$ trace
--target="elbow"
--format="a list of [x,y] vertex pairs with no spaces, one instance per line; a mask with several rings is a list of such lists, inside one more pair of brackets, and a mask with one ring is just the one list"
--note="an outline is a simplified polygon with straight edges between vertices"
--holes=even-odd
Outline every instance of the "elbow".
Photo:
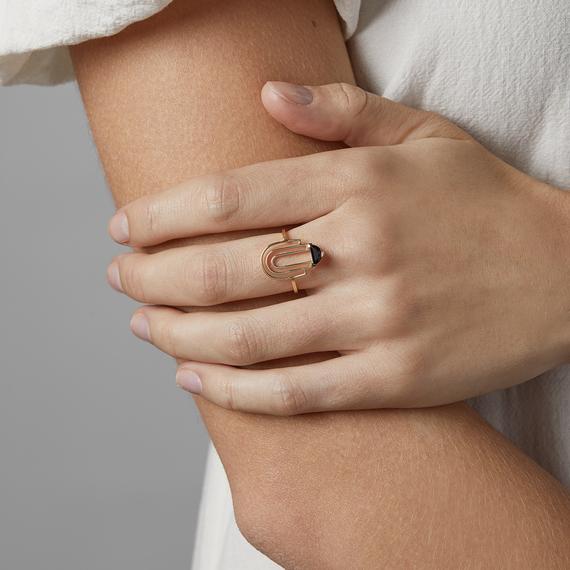
[[[272,485],[252,485],[247,492],[233,492],[234,511],[237,525],[244,538],[255,548],[284,568],[309,568],[322,567],[323,560],[315,560],[316,549],[315,545],[318,532],[317,522],[307,501],[303,501],[296,492],[295,488],[282,481],[274,481]],[[314,549],[309,554],[308,549]]]

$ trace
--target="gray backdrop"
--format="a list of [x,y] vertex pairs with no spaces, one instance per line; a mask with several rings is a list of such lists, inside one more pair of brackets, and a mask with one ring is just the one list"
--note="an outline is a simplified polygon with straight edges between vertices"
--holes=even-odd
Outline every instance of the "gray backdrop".
[[135,304],[106,286],[105,265],[119,249],[106,235],[106,223],[113,209],[75,84],[54,88],[22,87],[0,88],[0,479],[0,569],[5,570],[124,570],[189,569],[207,440],[191,399],[175,387],[173,362],[152,347],[133,338],[127,325]]

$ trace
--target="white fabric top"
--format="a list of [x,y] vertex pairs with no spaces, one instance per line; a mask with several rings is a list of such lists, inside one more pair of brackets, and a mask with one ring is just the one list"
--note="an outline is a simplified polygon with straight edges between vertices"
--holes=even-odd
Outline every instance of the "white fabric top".
[[[335,1],[349,37],[357,28],[348,46],[360,86],[413,106],[440,112],[469,131],[491,150],[525,172],[559,187],[570,188],[570,4],[567,0],[453,0],[361,0],[339,0]],[[115,34],[129,24],[152,15],[168,4],[170,0],[0,0],[0,83],[56,83],[72,78],[72,70],[65,46],[99,36]],[[570,366],[565,366],[519,386],[475,399],[472,404],[485,418],[566,485],[570,487]],[[193,570],[270,570],[278,567],[247,544],[235,526],[228,484],[219,459],[212,450],[209,458]]]
[[[119,32],[130,24],[148,18],[168,5],[173,0],[0,0],[0,85],[28,83],[45,85],[61,83],[73,79],[73,70],[67,46],[80,43],[94,38],[113,35]],[[350,37],[356,27],[360,0],[334,0],[342,20],[346,37]]]

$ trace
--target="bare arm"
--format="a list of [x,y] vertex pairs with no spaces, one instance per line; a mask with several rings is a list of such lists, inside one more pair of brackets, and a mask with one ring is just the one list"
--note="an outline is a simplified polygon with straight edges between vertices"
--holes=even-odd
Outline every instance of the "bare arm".
[[[570,530],[569,497],[558,483],[462,405],[427,410],[350,412],[282,418],[231,413],[196,399],[229,476],[239,525],[248,539],[285,567],[306,568],[455,568],[459,567],[564,568],[570,559],[567,537]],[[294,135],[272,122],[259,105],[259,92],[264,80],[275,79],[314,84],[352,80],[350,65],[330,0],[188,0],[175,2],[162,13],[115,36],[74,47],[72,51],[82,93],[107,177],[118,205],[196,175],[269,159],[315,152],[332,147]]]

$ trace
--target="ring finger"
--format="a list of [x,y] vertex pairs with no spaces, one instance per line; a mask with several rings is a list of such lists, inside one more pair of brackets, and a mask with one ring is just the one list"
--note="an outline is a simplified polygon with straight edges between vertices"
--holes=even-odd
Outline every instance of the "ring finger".
[[[167,250],[153,254],[137,253],[124,254],[113,261],[108,270],[108,280],[114,288],[143,303],[177,306],[211,306],[238,300],[261,297],[291,291],[292,285],[290,278],[273,278],[267,275],[262,267],[261,254],[269,244],[283,241],[283,235],[274,233],[212,244],[193,245]],[[315,245],[323,245],[323,250],[308,249],[298,256],[283,257],[281,263],[303,262],[308,268],[308,274],[297,281],[300,289],[311,289],[339,279],[338,261],[331,242],[331,252],[323,233],[321,219],[290,231],[288,235],[289,239],[301,239],[315,235]],[[323,261],[319,259],[318,251],[325,250],[327,254]],[[319,264],[314,272],[311,266]]]

